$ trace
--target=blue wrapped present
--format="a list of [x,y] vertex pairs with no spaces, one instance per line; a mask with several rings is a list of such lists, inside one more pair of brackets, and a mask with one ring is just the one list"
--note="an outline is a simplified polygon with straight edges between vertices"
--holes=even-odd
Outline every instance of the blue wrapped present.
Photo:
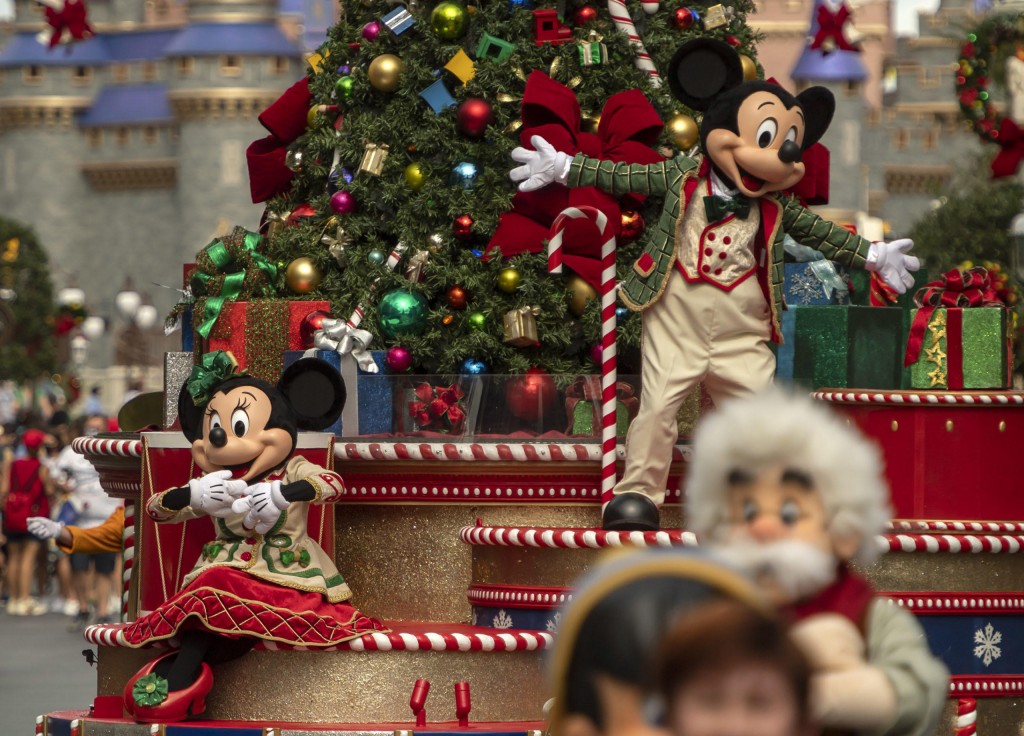
[[182,334],[182,352],[194,352],[193,310],[190,306],[183,311],[180,320],[180,326]]
[[798,307],[791,307],[781,313],[781,332],[783,343],[775,346],[776,358],[776,370],[775,374],[776,380],[788,383],[793,379],[796,338],[796,314],[799,309]]
[[[336,351],[316,350],[315,356],[337,368],[346,385],[347,399],[340,419],[333,425],[323,431],[340,436],[387,434],[393,432],[392,388],[391,377],[385,373],[385,351],[369,351],[380,372],[371,374],[359,369],[351,356],[340,356]],[[286,368],[304,356],[305,351],[285,351],[284,364]]]

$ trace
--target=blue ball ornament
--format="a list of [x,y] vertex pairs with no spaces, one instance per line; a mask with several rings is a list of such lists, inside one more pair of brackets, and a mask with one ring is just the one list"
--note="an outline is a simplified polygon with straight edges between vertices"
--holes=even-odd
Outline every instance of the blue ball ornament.
[[378,320],[382,333],[389,338],[393,338],[400,334],[421,334],[427,325],[428,305],[426,298],[421,293],[406,291],[399,288],[388,292],[383,296],[378,307]]
[[488,373],[488,366],[482,361],[472,358],[466,358],[461,365],[460,373],[464,375],[483,375]]
[[627,307],[616,307],[615,313],[617,322],[622,322],[630,315],[630,311]]
[[382,265],[386,261],[387,255],[381,249],[373,249],[367,254],[367,258],[370,263],[377,266]]
[[475,185],[478,174],[478,167],[473,163],[464,161],[457,164],[452,170],[450,178],[450,185],[468,190],[472,189]]

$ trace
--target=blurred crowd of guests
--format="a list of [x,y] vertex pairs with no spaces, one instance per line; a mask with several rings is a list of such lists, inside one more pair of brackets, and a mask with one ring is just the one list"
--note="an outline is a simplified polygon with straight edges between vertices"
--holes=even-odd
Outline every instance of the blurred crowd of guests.
[[72,439],[116,429],[116,422],[104,415],[98,401],[85,400],[83,414],[72,418],[55,397],[27,407],[6,411],[0,431],[0,571],[0,599],[9,616],[32,616],[59,612],[70,618],[69,628],[76,629],[94,622],[117,621],[119,606],[117,595],[121,564],[120,555],[112,552],[97,554],[70,553],[52,538],[52,530],[67,524],[88,529],[99,525],[118,509],[122,502],[107,495],[100,485],[98,473],[84,456],[72,450]]

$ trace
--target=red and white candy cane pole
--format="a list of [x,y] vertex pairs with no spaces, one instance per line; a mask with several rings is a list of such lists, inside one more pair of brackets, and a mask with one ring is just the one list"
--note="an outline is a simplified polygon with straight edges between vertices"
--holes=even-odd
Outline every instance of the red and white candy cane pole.
[[614,486],[616,482],[616,397],[617,367],[615,303],[616,299],[615,236],[607,217],[602,211],[590,206],[569,207],[561,212],[552,225],[548,247],[549,273],[562,273],[562,243],[564,230],[571,220],[584,218],[591,221],[599,232],[601,240],[601,313],[602,439],[601,501],[602,507],[612,499]]
[[954,732],[955,736],[976,736],[977,732],[976,727],[976,721],[977,717],[976,708],[976,700],[972,698],[959,698],[957,704],[957,713],[956,724]]
[[[401,259],[402,255],[408,246],[400,242],[398,243],[390,254],[385,265],[389,271],[394,271]],[[348,319],[347,324],[354,328],[358,327],[364,317],[365,305],[359,304]],[[374,282],[371,288],[376,288],[377,281]]]
[[[634,63],[636,67],[647,74],[652,85],[660,88],[662,80],[655,66],[640,37],[623,0],[608,0],[607,5],[608,10],[617,28],[627,35],[634,52]],[[656,11],[658,7],[658,2],[654,0],[648,0],[642,3],[644,11],[650,14]]]

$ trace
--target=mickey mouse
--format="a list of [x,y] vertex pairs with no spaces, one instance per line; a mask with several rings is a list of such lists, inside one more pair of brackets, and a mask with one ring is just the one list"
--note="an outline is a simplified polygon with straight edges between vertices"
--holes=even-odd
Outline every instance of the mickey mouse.
[[806,173],[801,155],[823,135],[834,113],[834,98],[827,89],[813,86],[795,97],[776,85],[760,81],[744,82],[739,56],[726,42],[699,38],[682,46],[672,58],[668,78],[674,96],[689,107],[704,113],[701,129],[702,156],[680,156],[652,165],[630,165],[558,152],[539,135],[530,140],[535,151],[517,147],[511,156],[522,165],[509,172],[522,191],[532,191],[554,183],[570,186],[596,186],[617,196],[633,193],[665,197],[662,211],[641,255],[620,286],[620,297],[631,310],[643,312],[642,397],[640,409],[629,430],[625,471],[602,515],[605,530],[658,530],[659,508],[663,502],[677,430],[676,414],[685,397],[702,381],[715,403],[756,392],[773,382],[775,360],[768,341],[782,342],[778,310],[783,309],[783,233],[845,266],[875,270],[899,294],[912,286],[919,259],[906,254],[914,244],[909,240],[873,243],[817,216],[780,192],[794,186]]
[[156,522],[180,522],[206,515],[212,517],[216,533],[191,572],[184,577],[185,588],[123,630],[124,644],[133,648],[176,637],[181,647],[148,663],[125,685],[124,708],[140,722],[173,722],[202,712],[214,679],[209,665],[240,657],[260,638],[305,647],[329,647],[385,627],[346,602],[353,594],[329,555],[307,534],[306,520],[310,503],[329,503],[346,492],[341,476],[293,455],[299,429],[322,430],[338,419],[345,401],[345,388],[336,371],[323,361],[305,357],[286,369],[276,386],[236,371],[237,366],[231,354],[220,351],[204,355],[181,390],[178,407],[182,432],[192,444],[192,460],[205,474],[184,486],[163,491],[150,498],[145,510]]

